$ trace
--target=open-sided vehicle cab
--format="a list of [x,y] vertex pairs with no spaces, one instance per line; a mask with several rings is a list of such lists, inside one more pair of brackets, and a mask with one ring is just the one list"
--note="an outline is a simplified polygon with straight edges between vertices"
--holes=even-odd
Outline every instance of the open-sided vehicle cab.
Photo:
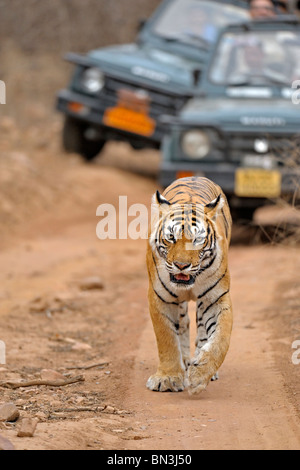
[[146,147],[159,148],[167,127],[158,120],[162,114],[176,115],[199,85],[199,78],[220,30],[229,23],[243,21],[248,18],[247,1],[209,0],[165,0],[141,29],[136,43],[107,47],[91,51],[84,55],[69,53],[65,58],[75,65],[71,81],[66,89],[61,90],[57,97],[57,109],[65,114],[65,124],[63,134],[64,147],[68,151],[80,153],[87,159],[92,159],[99,153],[107,140],[123,140],[129,142],[136,149]]
[[226,193],[233,208],[241,209],[244,217],[250,218],[254,210],[268,200],[284,197],[294,200],[300,200],[300,155],[299,151],[300,123],[299,93],[300,65],[300,25],[297,18],[285,16],[271,21],[259,21],[230,26],[223,31],[213,51],[203,78],[201,92],[184,106],[178,117],[164,120],[169,122],[170,130],[164,142],[163,158],[160,176],[162,185],[166,186],[177,177],[191,175],[200,175],[208,177],[220,185]]

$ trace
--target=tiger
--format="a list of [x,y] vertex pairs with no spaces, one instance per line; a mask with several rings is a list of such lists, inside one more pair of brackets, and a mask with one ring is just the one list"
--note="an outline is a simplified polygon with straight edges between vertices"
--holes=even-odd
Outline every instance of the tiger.
[[[151,319],[156,339],[159,361],[157,372],[148,379],[146,386],[150,390],[163,392],[167,391],[176,392],[182,391],[187,387],[190,394],[197,394],[205,390],[210,381],[218,379],[218,371],[226,356],[229,348],[233,322],[232,305],[230,294],[230,275],[228,267],[228,254],[231,236],[232,220],[228,203],[225,194],[219,186],[207,178],[194,176],[179,179],[173,182],[162,194],[158,191],[153,195],[151,209],[152,214],[148,237],[146,260],[149,281],[148,300]],[[188,301],[196,301],[196,324],[197,328],[194,354],[190,359],[190,321],[188,311]]]

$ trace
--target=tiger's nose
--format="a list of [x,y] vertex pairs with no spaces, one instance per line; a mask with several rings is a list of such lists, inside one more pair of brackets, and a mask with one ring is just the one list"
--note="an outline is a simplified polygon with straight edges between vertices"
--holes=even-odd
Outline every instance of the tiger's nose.
[[178,269],[183,270],[188,268],[188,266],[189,268],[191,264],[189,263],[174,262],[174,264]]

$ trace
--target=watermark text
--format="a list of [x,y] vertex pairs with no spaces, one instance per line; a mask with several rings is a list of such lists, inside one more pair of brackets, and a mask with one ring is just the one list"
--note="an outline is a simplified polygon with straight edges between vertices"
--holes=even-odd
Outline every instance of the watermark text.
[[134,240],[141,239],[147,239],[148,235],[148,211],[145,205],[137,203],[128,207],[127,196],[119,196],[119,205],[118,210],[111,204],[101,204],[96,211],[96,215],[101,218],[97,225],[96,232],[98,239],[103,240],[109,239],[113,240],[117,239],[124,240],[129,238]]
[[6,346],[4,342],[0,340],[0,365],[2,365],[6,364]]
[[295,350],[292,355],[292,363],[295,365],[300,365],[300,340],[295,340],[297,341],[294,341],[291,348]]
[[4,81],[0,80],[0,104],[6,104],[6,86]]
[[[124,240],[128,239],[135,240],[142,239],[146,240],[154,231],[158,221],[164,214],[164,210],[170,206],[165,204],[166,208],[162,209],[159,205],[152,204],[150,214],[146,205],[138,203],[128,206],[127,196],[119,196],[119,206],[115,207],[113,204],[105,203],[98,206],[96,212],[96,216],[100,218],[96,228],[96,234],[99,240]],[[176,211],[176,222],[173,222],[172,217],[165,225],[166,236],[171,235],[177,240],[184,237],[192,242],[196,238],[199,233],[203,233],[203,207],[199,204],[193,204],[187,203],[179,205]],[[191,230],[191,216],[193,216],[193,226]],[[195,249],[190,243],[188,249]]]

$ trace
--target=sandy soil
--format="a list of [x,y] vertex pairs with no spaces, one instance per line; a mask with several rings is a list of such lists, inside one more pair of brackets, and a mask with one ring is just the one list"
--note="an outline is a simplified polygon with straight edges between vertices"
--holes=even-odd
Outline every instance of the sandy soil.
[[[0,220],[3,228],[1,240],[0,301],[1,340],[6,342],[7,364],[0,367],[1,403],[12,402],[18,407],[21,417],[35,417],[39,421],[33,438],[17,438],[20,419],[14,423],[0,423],[0,435],[10,440],[16,449],[166,449],[300,449],[300,366],[292,363],[292,343],[300,337],[299,301],[300,295],[300,247],[265,243],[232,244],[230,261],[235,319],[230,350],[220,372],[220,380],[210,384],[205,393],[191,398],[186,391],[178,394],[149,392],[145,386],[148,376],[155,371],[157,356],[154,336],[147,309],[147,278],[145,266],[145,240],[121,240],[99,241],[96,236],[96,208],[101,202],[117,204],[119,194],[128,196],[129,204],[137,202],[149,205],[151,195],[157,186],[154,180],[124,170],[105,165],[129,150],[119,145],[108,146],[103,161],[90,166],[82,163],[78,158],[60,153],[55,144],[44,144],[42,138],[35,136],[35,141],[42,140],[36,147],[15,151],[8,144],[2,150],[7,158],[2,166]],[[3,382],[38,379],[44,369],[54,370],[68,377],[82,375],[85,381],[60,387],[34,386],[12,390],[4,387]],[[85,291],[84,284],[86,277],[99,276],[104,286]],[[148,167],[153,170],[157,164],[157,156],[145,152],[140,156]],[[56,136],[59,126],[55,124],[49,132]],[[6,122],[9,132],[16,132],[12,124]],[[194,313],[192,304],[190,313],[193,325]]]

